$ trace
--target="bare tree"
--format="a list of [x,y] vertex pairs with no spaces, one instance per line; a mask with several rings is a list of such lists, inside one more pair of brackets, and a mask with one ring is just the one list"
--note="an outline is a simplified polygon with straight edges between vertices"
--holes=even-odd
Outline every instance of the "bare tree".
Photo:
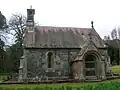
[[1,13],[1,10],[0,12],[0,29],[5,29],[7,27],[6,20],[5,16]]
[[3,65],[4,67],[3,63],[4,65],[3,61],[5,60],[4,56],[5,58],[5,50],[4,52],[5,41],[3,40],[6,40],[5,29],[7,28],[6,19],[5,17],[1,12],[0,10],[0,72],[3,72],[4,70]]
[[118,37],[120,41],[120,28],[119,26],[117,30],[118,32]]
[[15,42],[18,43],[19,43],[21,49],[22,47],[22,45],[24,37],[26,25],[26,17],[23,15],[19,13],[17,14],[13,14],[10,19],[9,22],[9,32],[8,33],[12,34],[15,38]]
[[[111,33],[112,41],[113,39],[116,44],[116,48],[118,48],[118,55],[119,53],[117,63],[118,65],[120,61],[120,27],[116,28],[114,28]],[[117,52],[117,51],[116,50],[116,52]]]
[[115,28],[114,28],[111,33],[112,40],[113,39],[118,39],[117,29]]
[[6,22],[6,18],[1,12],[0,10],[0,39],[4,41],[5,39],[6,41],[6,32],[5,32],[8,27]]
[[112,40],[113,39],[119,39],[120,41],[120,27],[116,27],[118,28],[114,28],[111,33]]
[[8,52],[9,54],[9,58],[12,60],[10,61],[14,63],[14,67],[15,71],[18,71],[19,65],[19,61],[21,57],[23,54],[23,41],[25,32],[26,24],[26,20],[27,18],[23,15],[20,13],[15,13],[17,14],[12,14],[12,15],[9,20],[8,23],[9,30],[8,28],[7,32],[8,34],[13,35],[14,40],[14,44],[9,48],[11,50],[7,50],[10,52]]

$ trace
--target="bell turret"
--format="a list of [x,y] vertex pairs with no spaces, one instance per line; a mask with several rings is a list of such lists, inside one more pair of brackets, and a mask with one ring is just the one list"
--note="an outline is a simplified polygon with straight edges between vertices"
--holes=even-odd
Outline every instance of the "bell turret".
[[35,9],[32,9],[32,5],[30,9],[27,9],[27,21],[26,22],[27,26],[32,26],[33,28],[34,24],[34,19]]
[[27,15],[26,28],[25,38],[24,43],[25,41],[25,46],[30,47],[34,47],[35,43],[35,32],[34,19],[35,9],[32,9],[32,5],[30,9],[27,9]]

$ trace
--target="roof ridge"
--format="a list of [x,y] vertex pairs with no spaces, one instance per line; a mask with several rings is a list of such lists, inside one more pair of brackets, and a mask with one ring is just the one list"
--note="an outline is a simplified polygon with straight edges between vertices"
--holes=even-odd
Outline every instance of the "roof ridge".
[[81,29],[93,29],[91,28],[87,28],[75,27],[68,27],[56,26],[36,26],[40,28],[40,27],[51,28],[68,28]]

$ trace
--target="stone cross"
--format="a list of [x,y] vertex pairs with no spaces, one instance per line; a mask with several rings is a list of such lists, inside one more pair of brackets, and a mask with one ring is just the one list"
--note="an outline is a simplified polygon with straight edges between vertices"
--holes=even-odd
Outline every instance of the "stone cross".
[[93,23],[95,22],[91,21],[91,27],[94,28],[94,27]]

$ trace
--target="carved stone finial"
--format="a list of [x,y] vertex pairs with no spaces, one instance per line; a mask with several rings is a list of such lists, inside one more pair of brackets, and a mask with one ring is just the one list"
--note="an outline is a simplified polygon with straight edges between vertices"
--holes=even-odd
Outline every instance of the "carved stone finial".
[[88,33],[90,41],[92,40],[92,35],[90,31],[89,34]]
[[91,27],[94,28],[94,27],[93,23],[95,22],[91,21]]

